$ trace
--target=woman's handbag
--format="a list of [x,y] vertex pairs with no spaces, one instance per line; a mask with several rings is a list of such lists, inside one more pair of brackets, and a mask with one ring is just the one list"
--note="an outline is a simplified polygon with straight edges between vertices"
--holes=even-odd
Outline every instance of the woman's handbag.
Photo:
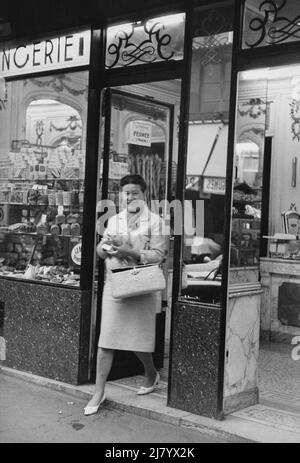
[[115,298],[119,298],[123,299],[142,295],[165,289],[166,284],[163,272],[158,264],[147,264],[133,267],[123,267],[111,270],[112,274],[112,296]]

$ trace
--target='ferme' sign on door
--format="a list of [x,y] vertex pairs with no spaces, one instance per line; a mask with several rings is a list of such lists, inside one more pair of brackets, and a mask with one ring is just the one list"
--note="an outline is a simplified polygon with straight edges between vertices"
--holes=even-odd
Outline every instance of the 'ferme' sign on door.
[[17,75],[26,74],[62,68],[89,65],[91,32],[89,30],[77,33],[64,35],[27,44],[18,44],[17,46],[10,48],[0,44],[0,76],[5,77],[9,77]]
[[138,145],[151,147],[152,137],[152,127],[151,123],[149,123],[142,121],[131,121],[129,129],[129,136],[128,143]]

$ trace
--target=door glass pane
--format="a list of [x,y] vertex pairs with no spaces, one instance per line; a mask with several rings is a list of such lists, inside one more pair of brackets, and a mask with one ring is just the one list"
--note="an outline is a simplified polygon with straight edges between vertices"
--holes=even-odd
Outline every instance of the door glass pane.
[[[166,312],[165,347],[165,356],[168,352],[170,333],[170,321],[173,274],[173,253],[175,212],[178,212],[173,202],[176,192],[176,179],[178,156],[178,137],[181,94],[181,80],[176,79],[165,81],[155,82],[111,88],[103,90],[103,102],[101,134],[101,158],[99,168],[99,186],[97,212],[97,240],[99,241],[106,227],[108,217],[112,214],[105,214],[112,205],[111,213],[121,212],[123,206],[120,195],[120,179],[127,174],[139,174],[143,176],[147,184],[146,198],[148,207],[163,218],[165,223],[165,233],[167,254],[163,263],[163,269],[167,284],[166,288],[162,295],[162,310]],[[108,172],[104,171],[108,162]],[[107,193],[103,188],[107,184]],[[111,110],[107,112],[107,104]],[[107,119],[104,122],[104,113]],[[181,224],[182,217],[178,219]]]
[[185,13],[180,13],[156,18],[108,27],[107,32],[106,63],[107,68],[127,67],[133,65],[144,64],[162,61],[179,60],[183,59],[184,38],[185,26]]
[[243,40],[242,47],[245,49],[286,43],[300,40],[300,5],[299,0],[274,0],[270,1],[258,0],[246,0],[244,14]]
[[263,186],[263,170],[265,139],[266,123],[270,121],[269,116],[272,102],[267,103],[267,82],[264,69],[255,71],[247,71],[239,73],[238,86],[236,120],[235,153],[234,162],[233,185],[232,220],[230,262],[231,270],[235,269],[235,273],[240,268],[244,268],[243,275],[246,268],[258,267],[260,254],[260,241]]
[[233,8],[215,5],[208,9],[199,8],[194,11],[194,32],[193,47],[187,158],[186,165],[186,183],[184,197],[184,230],[182,254],[183,263],[181,296],[200,302],[220,304],[222,274],[221,269],[224,235],[225,185],[227,157],[229,106],[232,50],[232,30]]

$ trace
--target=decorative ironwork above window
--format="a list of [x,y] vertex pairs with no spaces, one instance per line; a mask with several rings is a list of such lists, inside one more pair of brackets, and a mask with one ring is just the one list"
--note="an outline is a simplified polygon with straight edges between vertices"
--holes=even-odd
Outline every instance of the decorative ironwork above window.
[[105,64],[107,69],[157,62],[183,59],[185,20],[185,14],[183,13],[141,21],[109,27],[107,31],[106,62]]
[[281,44],[300,40],[300,4],[299,0],[246,0],[244,14],[243,41],[243,49],[260,47]]

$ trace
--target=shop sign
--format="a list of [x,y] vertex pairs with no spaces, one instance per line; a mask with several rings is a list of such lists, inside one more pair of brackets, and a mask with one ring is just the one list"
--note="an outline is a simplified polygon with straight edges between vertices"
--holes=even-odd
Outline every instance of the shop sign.
[[128,143],[144,146],[151,146],[152,130],[152,125],[146,122],[140,121],[133,121],[130,123],[130,127],[129,138]]
[[81,242],[77,244],[76,244],[73,248],[71,252],[71,257],[73,262],[77,265],[81,265]]
[[203,183],[203,192],[205,193],[216,194],[225,195],[226,185],[225,178],[215,177],[205,177]]
[[11,49],[4,46],[0,46],[0,77],[9,77],[22,74],[28,74],[62,68],[68,68],[76,66],[83,66],[89,64],[90,50],[91,33],[89,30],[77,33],[65,35],[49,39],[42,40],[27,44],[19,44]]

